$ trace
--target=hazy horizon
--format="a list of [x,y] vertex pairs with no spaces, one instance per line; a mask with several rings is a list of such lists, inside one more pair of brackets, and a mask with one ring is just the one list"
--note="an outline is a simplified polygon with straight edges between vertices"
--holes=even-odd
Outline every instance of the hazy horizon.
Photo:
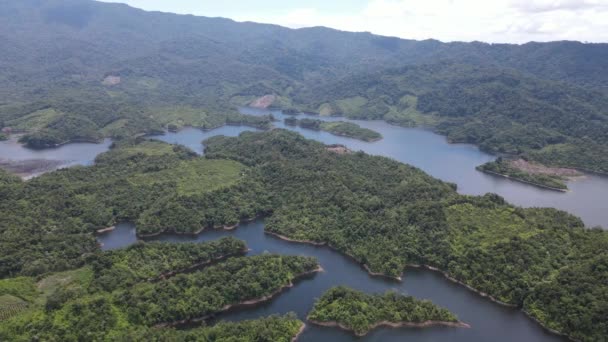
[[241,1],[237,6],[234,1],[229,4],[203,0],[177,0],[169,2],[160,0],[99,0],[105,2],[124,3],[144,10],[227,18],[242,22],[246,21],[273,24],[291,28],[299,28],[321,26],[352,32],[369,32],[380,35],[419,40],[434,39],[446,42],[461,41],[465,42],[478,41],[490,43],[512,43],[541,42],[567,40],[596,43],[608,43],[608,2],[600,0],[500,0],[491,2],[476,0],[430,0],[423,2],[404,0],[358,0],[348,1],[340,0],[329,3],[318,0],[308,1],[294,1],[262,0],[254,3]]

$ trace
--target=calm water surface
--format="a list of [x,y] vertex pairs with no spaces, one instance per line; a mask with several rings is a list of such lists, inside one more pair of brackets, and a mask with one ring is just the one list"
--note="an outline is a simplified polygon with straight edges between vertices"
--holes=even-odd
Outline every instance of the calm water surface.
[[55,165],[51,168],[40,170],[34,170],[34,172],[28,174],[26,178],[39,175],[43,173],[62,168],[78,165],[92,165],[96,156],[108,150],[111,144],[111,139],[106,139],[101,143],[97,144],[93,143],[71,143],[55,148],[51,148],[38,150],[26,148],[22,144],[18,143],[18,136],[14,136],[6,141],[0,141],[0,162],[19,162],[36,160],[37,161],[50,161]]
[[[163,235],[156,240],[178,242],[211,240],[230,235],[245,240],[252,250],[249,254],[253,255],[267,252],[285,254],[315,256],[326,271],[311,278],[298,282],[294,287],[268,303],[222,315],[219,319],[236,320],[255,318],[280,313],[295,312],[304,320],[316,299],[332,286],[345,285],[370,293],[383,292],[390,289],[419,298],[430,299],[435,303],[451,310],[463,321],[472,325],[471,329],[440,327],[424,328],[378,329],[363,338],[357,338],[338,329],[308,326],[299,341],[405,341],[563,341],[563,338],[550,334],[517,310],[503,307],[481,297],[461,286],[448,281],[439,274],[428,270],[406,269],[403,282],[399,283],[369,276],[357,263],[327,248],[290,243],[263,234],[263,221],[257,221],[243,226],[234,231],[208,231],[196,237]],[[286,116],[274,110],[273,115],[280,120],[275,126],[297,131],[306,137],[328,144],[342,144],[354,150],[361,150],[370,154],[386,156],[418,167],[437,178],[456,183],[460,193],[477,195],[493,192],[505,197],[509,202],[526,207],[536,206],[560,208],[582,217],[587,225],[601,225],[608,228],[608,212],[604,204],[608,196],[608,178],[590,175],[581,180],[570,182],[571,193],[554,192],[484,174],[475,170],[476,166],[494,159],[492,155],[481,152],[474,146],[462,144],[448,144],[444,137],[422,129],[396,127],[380,121],[362,121],[339,118],[320,118],[327,121],[346,120],[382,133],[385,138],[372,144],[323,132],[284,126],[282,121]],[[108,150],[111,142],[108,138],[102,144],[75,143],[53,149],[37,150],[27,149],[13,140],[0,142],[0,161],[44,160],[61,161],[58,167],[92,164],[97,155]],[[179,132],[152,137],[165,142],[182,144],[202,155],[203,149],[202,140],[217,135],[235,136],[252,128],[236,126],[224,126],[211,131],[187,128]],[[125,247],[136,241],[135,227],[130,224],[119,224],[115,230],[97,237],[105,250]],[[245,108],[243,112],[256,115],[268,114],[268,111]]]
[[[423,328],[377,329],[361,339],[338,329],[309,325],[298,341],[498,341],[566,341],[566,339],[549,333],[518,310],[501,306],[445,279],[441,274],[423,269],[407,269],[400,283],[370,276],[357,264],[348,258],[327,248],[286,242],[265,234],[263,220],[243,225],[234,231],[207,231],[196,237],[164,235],[153,239],[170,242],[201,242],[231,236],[244,240],[252,250],[249,254],[272,253],[312,256],[317,258],[325,271],[311,278],[300,281],[293,287],[267,303],[223,314],[217,319],[236,321],[294,312],[304,321],[315,300],[332,286],[344,285],[370,293],[383,292],[390,289],[422,299],[427,299],[456,313],[461,320],[470,324],[472,329],[440,327]],[[328,144],[343,144],[354,150],[362,150],[371,154],[386,156],[418,167],[438,178],[458,184],[460,193],[479,195],[489,192],[498,193],[514,204],[525,206],[549,206],[561,208],[583,217],[588,225],[608,225],[608,215],[600,207],[608,192],[608,178],[593,176],[569,184],[572,191],[568,193],[554,192],[487,175],[475,170],[475,166],[494,159],[491,155],[481,152],[474,146],[462,144],[448,144],[445,138],[425,130],[401,128],[378,121],[352,121],[362,126],[381,132],[385,138],[372,144],[323,132],[283,126],[282,121],[286,116],[279,112],[272,112],[279,121],[276,126],[297,131],[306,137]],[[153,138],[172,143],[178,143],[188,146],[199,153],[203,152],[202,140],[217,134],[235,136],[250,128],[227,126],[207,133],[193,128]],[[136,242],[135,227],[129,224],[122,224],[114,231],[99,237],[104,249],[122,248]],[[249,114],[268,114],[266,110],[242,109]],[[322,118],[326,120],[345,120],[336,118]]]
[[[566,341],[565,339],[549,333],[518,310],[504,307],[485,299],[461,286],[450,282],[438,273],[421,269],[406,269],[402,282],[397,282],[371,276],[356,263],[344,256],[327,248],[287,242],[263,233],[264,225],[262,220],[242,225],[234,231],[214,230],[207,231],[195,237],[168,235],[160,236],[150,240],[170,242],[201,242],[213,240],[226,236],[232,236],[244,240],[251,250],[248,254],[274,253],[288,255],[312,256],[318,259],[325,271],[312,277],[297,282],[295,286],[268,302],[260,305],[230,312],[219,316],[218,319],[233,321],[263,317],[275,314],[296,313],[300,319],[305,320],[316,299],[332,286],[345,285],[369,293],[380,293],[390,290],[422,299],[428,299],[458,315],[459,319],[470,324],[470,329],[442,327],[389,329],[383,328],[375,330],[363,338],[357,338],[350,334],[339,329],[319,327],[309,324],[298,341],[455,341],[459,342],[484,341],[508,342],[515,341],[525,342]],[[114,249],[128,246],[136,241],[134,225],[124,224],[118,226],[116,230],[100,237],[104,249]]]
[[[465,144],[449,144],[445,137],[420,128],[407,128],[391,125],[383,121],[372,121],[350,120],[343,118],[315,117],[327,121],[348,121],[379,132],[383,135],[384,139],[371,143],[333,135],[329,133],[283,125],[283,119],[289,116],[278,111],[271,111],[278,120],[274,126],[296,131],[308,138],[317,140],[326,144],[342,144],[353,150],[361,150],[369,154],[385,156],[417,167],[434,177],[458,184],[458,191],[463,194],[478,195],[489,193],[497,193],[513,204],[525,207],[552,207],[564,210],[582,218],[588,227],[601,226],[608,230],[608,212],[606,204],[608,200],[608,177],[588,174],[582,179],[569,182],[570,192],[565,193],[544,189],[477,171],[474,167],[495,159],[495,156],[483,152],[473,145]],[[243,107],[242,112],[254,115],[268,114],[268,111]]]

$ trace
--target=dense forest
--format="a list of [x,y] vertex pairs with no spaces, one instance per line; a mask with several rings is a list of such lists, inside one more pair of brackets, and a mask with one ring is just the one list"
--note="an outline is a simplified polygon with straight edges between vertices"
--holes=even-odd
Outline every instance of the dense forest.
[[[243,250],[237,241],[202,247],[136,246],[124,251],[101,253],[93,233],[123,221],[135,222],[140,237],[168,232],[187,234],[228,227],[258,216],[267,216],[267,231],[290,238],[326,244],[366,265],[370,271],[397,278],[409,264],[426,265],[491,296],[495,300],[517,306],[548,327],[582,341],[603,341],[608,334],[608,233],[586,228],[578,218],[554,209],[521,208],[510,205],[497,195],[467,196],[457,194],[455,185],[435,179],[412,166],[358,152],[335,153],[320,144],[283,130],[243,134],[237,138],[217,137],[206,141],[206,158],[183,147],[148,141],[137,136],[190,126],[209,129],[226,124],[242,124],[269,129],[274,117],[239,115],[237,108],[265,95],[275,95],[271,107],[361,119],[381,119],[397,125],[430,127],[454,142],[475,143],[488,152],[512,155],[549,166],[608,172],[608,45],[571,42],[531,43],[520,45],[403,40],[364,33],[347,33],[320,27],[300,30],[220,19],[146,12],[123,5],[84,0],[0,1],[0,131],[0,140],[22,132],[21,143],[41,149],[72,141],[98,141],[106,136],[116,140],[110,151],[99,156],[93,166],[64,169],[24,182],[0,169],[0,340],[114,340],[163,336],[189,337],[197,333],[148,329],[152,325],[214,314],[228,305],[266,295],[290,283],[295,275],[317,267],[311,259],[266,255],[254,258],[238,257],[209,262]],[[200,334],[230,339],[236,330],[249,337],[287,339],[302,325],[290,316],[201,328]],[[189,269],[191,263],[207,266],[173,276],[167,273]],[[129,260],[138,254],[150,269]],[[337,132],[355,132],[353,127],[332,127]],[[185,292],[197,292],[196,300],[184,297]],[[269,327],[263,332],[251,331],[261,326]]]
[[[600,229],[586,229],[579,218],[554,209],[524,209],[510,205],[497,195],[473,196],[458,195],[453,185],[435,179],[414,168],[383,157],[372,157],[359,152],[340,154],[329,151],[321,144],[307,140],[294,133],[280,130],[262,134],[244,133],[238,138],[215,137],[206,141],[207,158],[231,158],[258,170],[258,176],[277,200],[277,205],[267,221],[266,230],[293,239],[327,244],[368,266],[370,271],[398,277],[408,264],[422,264],[441,269],[454,279],[493,296],[496,300],[518,306],[548,326],[583,341],[600,341],[608,332],[604,319],[608,301],[605,260],[608,247],[608,234]],[[555,302],[543,288],[560,289],[561,301]],[[578,289],[567,293],[564,288]],[[577,274],[577,281],[568,274]]]
[[450,141],[474,143],[489,151],[520,155],[551,166],[573,167],[608,173],[607,126],[608,81],[605,71],[608,66],[608,45],[571,42],[531,43],[522,45],[417,41],[317,28],[294,30],[271,25],[235,22],[227,19],[144,12],[124,5],[82,0],[26,0],[0,2],[0,22],[6,34],[0,36],[0,47],[7,52],[0,57],[0,80],[5,86],[0,89],[0,127],[27,134],[21,140],[34,148],[50,147],[69,141],[97,141],[102,137],[122,138],[166,129],[177,130],[184,126],[210,128],[235,122],[269,129],[272,119],[240,115],[236,109],[259,97],[274,94],[272,107],[331,115],[344,115],[355,118],[382,119],[394,124],[428,126],[449,137]]
[[[121,254],[139,252],[136,246],[111,258],[121,266],[117,268],[89,258],[100,250],[93,235],[96,230],[121,221],[135,221],[139,235],[165,232],[192,233],[233,224],[258,216],[267,216],[267,231],[295,239],[325,243],[365,264],[372,271],[397,278],[408,264],[422,264],[438,268],[454,279],[491,295],[497,300],[518,306],[548,326],[583,341],[597,341],[608,332],[604,318],[608,301],[605,264],[608,247],[608,234],[600,229],[587,229],[578,218],[554,209],[524,209],[510,205],[497,195],[473,196],[458,195],[455,185],[432,178],[418,169],[387,158],[370,156],[360,152],[336,153],[330,148],[289,131],[277,129],[264,133],[244,132],[237,138],[218,136],[205,141],[206,157],[200,157],[183,147],[139,139],[117,143],[109,152],[99,155],[94,166],[63,169],[26,182],[2,172],[0,192],[2,267],[1,277],[34,276],[90,265],[106,265],[106,271],[95,271],[112,275],[118,270],[129,269]],[[193,274],[170,278],[160,284],[144,283],[122,293],[121,302],[131,302],[130,317],[146,324],[162,323],[174,309],[164,306],[179,298],[173,291],[179,288],[190,291],[192,282],[204,281]],[[159,263],[157,269],[126,272],[123,281],[136,281],[181,265],[177,263]],[[177,317],[187,320],[206,311],[192,303],[193,312],[186,306]],[[282,285],[287,281],[270,271],[267,277]],[[168,301],[140,307],[157,297],[161,294]],[[238,274],[230,271],[232,282],[240,282]],[[174,252],[178,256],[193,252],[186,249]],[[560,301],[553,300],[552,291],[560,293]],[[151,265],[158,264],[152,253],[148,259]],[[153,309],[158,313],[153,318],[145,314]]]
[[605,93],[553,81],[543,80],[511,70],[485,66],[473,66],[451,62],[412,66],[347,77],[320,86],[307,88],[298,93],[294,101],[300,104],[301,110],[326,115],[340,115],[360,119],[383,119],[394,124],[406,126],[425,126],[447,136],[451,142],[472,143],[489,152],[524,156],[528,158],[551,166],[580,168],[598,172],[608,172],[608,142],[606,132],[608,128],[608,97]]
[[336,324],[345,329],[350,330],[360,336],[364,335],[374,328],[381,325],[400,326],[425,326],[433,324],[450,323],[456,326],[462,326],[455,315],[445,309],[440,308],[428,301],[418,300],[410,296],[406,296],[393,292],[388,292],[384,294],[374,294],[370,295],[344,287],[335,287],[324,293],[322,297],[317,300],[307,319],[315,323],[323,325],[331,325]]
[[[121,251],[95,253],[89,257],[89,266],[74,270],[49,274],[38,278],[28,277],[11,278],[0,280],[0,339],[14,341],[48,340],[57,341],[117,341],[181,340],[212,341],[234,340],[243,341],[273,340],[290,341],[304,324],[293,315],[265,318],[237,323],[225,323],[182,331],[165,328],[149,329],[159,323],[170,323],[206,317],[225,310],[232,305],[251,300],[265,300],[300,276],[314,271],[318,267],[315,259],[292,256],[265,255],[252,257],[234,257],[223,261],[219,258],[243,251],[244,242],[229,238],[206,244],[141,243]],[[175,272],[169,277],[156,277],[169,267]],[[216,261],[212,265],[201,261]],[[141,255],[144,260],[133,260]]]

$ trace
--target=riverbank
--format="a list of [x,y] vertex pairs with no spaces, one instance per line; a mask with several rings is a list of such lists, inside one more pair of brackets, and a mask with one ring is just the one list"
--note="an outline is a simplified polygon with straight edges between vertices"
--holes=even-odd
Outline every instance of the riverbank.
[[359,337],[362,337],[366,335],[370,332],[379,327],[400,328],[406,327],[417,328],[423,328],[435,326],[443,326],[461,328],[472,328],[469,324],[462,322],[427,321],[418,323],[412,322],[398,322],[382,321],[374,324],[370,326],[368,330],[362,333],[357,333],[352,329],[338,322],[334,321],[327,321],[327,322],[312,320],[308,319],[308,322],[318,325],[326,327],[332,327],[339,328],[352,333]]
[[63,160],[35,159],[28,159],[26,160],[0,160],[0,168],[19,177],[23,180],[27,180],[45,173],[56,170],[64,165],[69,164],[69,161]]
[[291,342],[296,342],[300,336],[305,330],[306,328],[306,324],[302,322],[302,324],[300,328],[296,334],[291,340]]
[[277,233],[264,230],[264,233],[271,235],[285,241],[295,243],[302,243],[317,246],[322,246],[327,247],[336,252],[348,257],[356,263],[360,265],[370,275],[375,277],[379,277],[395,281],[402,282],[402,276],[393,277],[385,274],[371,271],[368,265],[364,264],[360,262],[353,256],[349,254],[339,250],[327,243],[323,242],[317,242],[309,240],[300,240],[289,238]]
[[545,189],[550,190],[561,192],[569,192],[570,190],[566,188],[565,189],[552,187],[547,185],[542,184],[524,180],[520,178],[516,177],[510,176],[509,175],[491,171],[482,169],[481,168],[477,168],[477,170],[484,173],[501,177],[511,180],[534,186]]
[[99,234],[103,234],[109,232],[110,232],[116,229],[116,226],[111,226],[109,227],[96,230],[96,233]]
[[[272,232],[264,230],[264,233],[288,242],[295,243],[302,243],[320,247],[321,246],[327,247],[336,252],[346,256],[364,268],[370,276],[380,277],[399,282],[403,281],[403,276],[395,277],[385,275],[380,273],[372,272],[367,265],[363,264],[351,255],[338,250],[327,243],[307,240],[300,240],[294,239]],[[496,298],[489,294],[474,288],[471,286],[451,276],[446,272],[438,268],[427,265],[410,264],[406,267],[418,268],[422,268],[442,274],[447,280],[460,285],[475,293],[481,297],[485,298],[499,305],[514,309],[519,307],[516,305],[504,302]],[[523,310],[519,310],[531,318],[545,330],[556,335],[566,337],[571,340],[576,342],[578,341],[565,334],[548,327],[539,320],[531,316]]]
[[418,268],[425,268],[425,269],[440,273],[447,279],[453,282],[463,286],[482,297],[486,298],[498,304],[508,307],[513,308],[517,308],[517,305],[512,304],[501,301],[490,295],[477,289],[476,289],[469,285],[451,276],[446,272],[438,268],[427,265],[408,264],[407,267]]

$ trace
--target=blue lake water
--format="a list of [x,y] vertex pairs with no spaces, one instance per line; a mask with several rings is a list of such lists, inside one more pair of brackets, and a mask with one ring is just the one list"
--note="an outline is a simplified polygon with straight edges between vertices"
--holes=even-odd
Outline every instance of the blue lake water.
[[[296,313],[300,319],[304,320],[315,302],[325,291],[334,286],[344,285],[369,293],[381,293],[391,289],[421,299],[428,299],[458,315],[459,319],[471,325],[470,329],[444,327],[412,328],[402,328],[396,329],[380,328],[360,339],[349,333],[338,329],[320,327],[309,324],[298,342],[317,341],[442,341],[468,342],[479,341],[509,342],[513,341],[532,342],[566,341],[566,339],[547,332],[542,327],[525,316],[521,311],[496,304],[457,284],[451,282],[438,273],[423,269],[409,268],[405,270],[402,282],[391,281],[383,278],[369,276],[365,270],[349,258],[326,247],[287,242],[264,233],[264,220],[258,220],[241,226],[233,231],[217,230],[206,231],[195,237],[179,235],[162,235],[148,240],[171,242],[175,243],[212,241],[225,236],[232,236],[245,241],[251,250],[248,255],[267,253],[290,255],[312,256],[318,259],[325,272],[296,282],[294,286],[268,302],[259,305],[237,310],[220,315],[217,319],[235,321],[264,317],[274,314]],[[124,247],[136,242],[135,226],[128,224],[121,224],[113,231],[100,236],[99,240],[106,250]]]
[[[269,302],[219,315],[216,319],[236,321],[294,312],[304,321],[316,299],[332,286],[345,285],[370,293],[393,290],[422,299],[427,299],[454,312],[463,321],[472,325],[470,329],[442,327],[389,329],[380,327],[361,339],[335,328],[320,327],[309,324],[298,341],[498,341],[566,341],[566,339],[548,332],[520,311],[502,306],[480,296],[460,285],[451,282],[438,273],[423,269],[406,268],[402,283],[371,276],[352,260],[327,248],[286,242],[264,233],[264,221],[245,224],[233,231],[207,231],[195,237],[164,235],[151,239],[169,242],[205,242],[229,235],[244,240],[252,250],[248,254],[273,253],[312,256],[318,259],[325,272],[297,282],[295,286]],[[523,206],[547,206],[560,208],[583,217],[588,225],[608,225],[608,214],[599,207],[608,194],[608,178],[590,175],[586,178],[569,184],[571,192],[563,193],[547,190],[484,174],[475,170],[476,166],[494,159],[492,155],[480,151],[472,145],[460,144],[448,144],[444,137],[422,129],[396,127],[380,121],[350,121],[382,133],[385,139],[371,143],[333,135],[325,132],[285,126],[282,121],[286,116],[276,110],[273,114],[278,120],[274,126],[297,131],[306,137],[328,144],[343,144],[351,149],[388,157],[416,166],[437,178],[456,183],[460,193],[477,195],[489,192],[498,193],[512,203]],[[219,129],[205,132],[192,128],[152,138],[185,145],[203,154],[202,140],[218,134],[234,136],[251,129],[245,127],[225,126]],[[135,226],[123,223],[114,231],[99,237],[104,249],[113,249],[128,246],[136,241]],[[245,113],[258,115],[269,114],[268,110],[242,109]],[[345,120],[340,118],[321,118],[325,120]]]
[[[608,212],[606,204],[608,200],[608,177],[588,174],[584,178],[569,182],[570,192],[561,192],[545,189],[477,171],[474,167],[495,159],[493,155],[480,151],[477,147],[467,144],[449,144],[445,137],[421,128],[407,128],[391,125],[383,121],[367,121],[330,117],[314,117],[328,121],[348,121],[376,131],[384,135],[382,140],[371,143],[349,138],[337,136],[323,131],[317,131],[284,125],[283,119],[290,116],[277,111],[270,112],[278,119],[274,126],[296,131],[308,138],[317,140],[326,144],[342,144],[353,150],[361,150],[369,154],[385,156],[418,167],[434,177],[457,184],[459,192],[463,194],[480,195],[487,193],[496,193],[503,197],[510,203],[525,207],[552,207],[564,210],[582,218],[588,227],[601,226],[608,229]],[[269,111],[247,108],[242,108],[243,113],[255,115],[269,114]]]
[[16,167],[20,170],[16,172],[26,179],[38,176],[44,173],[62,168],[78,165],[92,165],[96,156],[108,150],[111,144],[111,139],[106,139],[99,143],[73,143],[64,145],[54,148],[36,150],[27,148],[18,142],[18,137],[14,135],[11,139],[4,141],[0,141],[0,166],[6,168],[10,171]]

